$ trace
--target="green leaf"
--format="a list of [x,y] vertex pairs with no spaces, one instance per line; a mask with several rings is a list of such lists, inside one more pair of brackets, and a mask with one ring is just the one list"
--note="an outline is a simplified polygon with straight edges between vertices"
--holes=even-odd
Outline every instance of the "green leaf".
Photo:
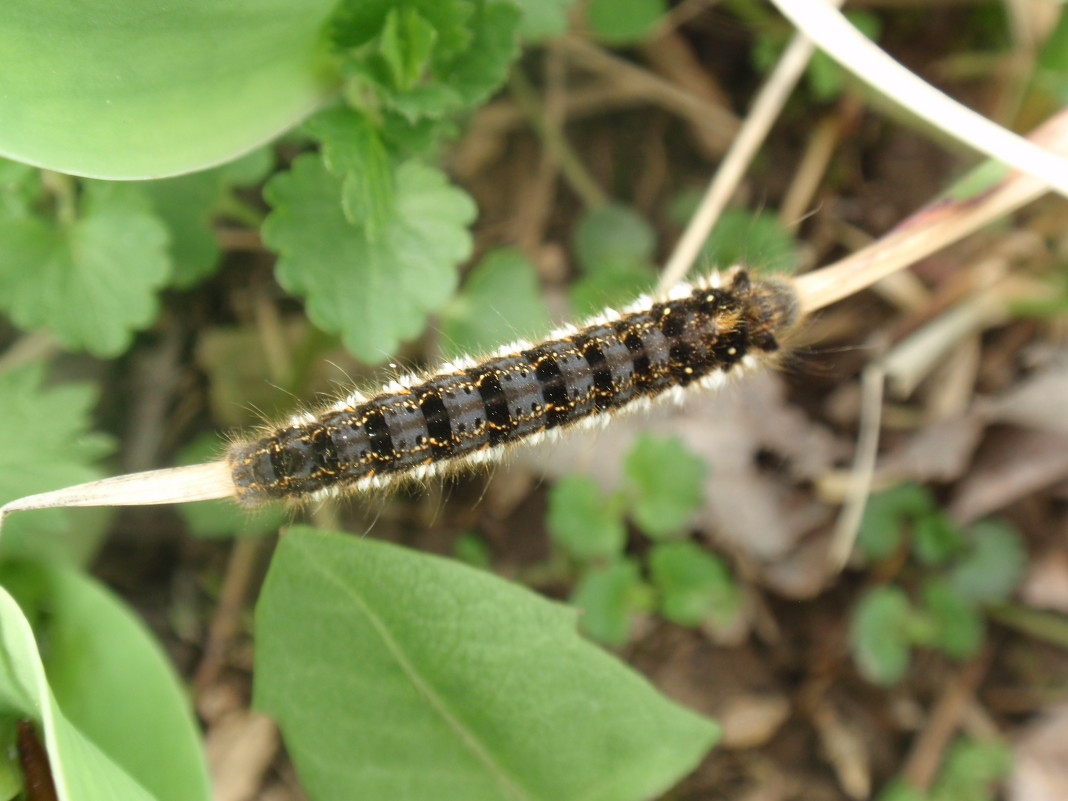
[[272,165],[273,157],[268,149],[260,148],[231,163],[218,168],[176,177],[147,182],[142,185],[152,203],[155,212],[166,225],[169,233],[170,251],[173,267],[171,285],[184,289],[195,285],[215,272],[219,265],[221,252],[213,229],[213,220],[222,210],[231,187],[253,184],[263,179]]
[[362,229],[348,222],[341,209],[341,184],[315,155],[307,154],[296,158],[289,172],[276,175],[266,186],[265,195],[274,208],[263,228],[264,240],[280,254],[276,270],[279,282],[289,291],[305,297],[309,319],[325,331],[340,333],[345,346],[358,358],[374,363],[385,361],[394,353],[400,341],[415,337],[425,325],[427,314],[441,306],[451,295],[457,281],[456,264],[470,255],[471,237],[465,227],[475,216],[474,204],[464,192],[448,184],[442,172],[414,162],[404,163],[395,172],[396,212],[387,222],[378,241],[370,241]]
[[741,208],[729,208],[722,214],[703,246],[703,257],[707,262],[724,268],[737,264],[747,265],[750,270],[759,273],[793,273],[797,268],[799,259],[795,237],[781,225],[776,214],[769,211],[754,212]]
[[950,580],[958,592],[971,602],[985,604],[1002,602],[1009,598],[1021,580],[1027,568],[1027,551],[1017,530],[1006,522],[997,520],[985,520],[972,525],[968,531],[971,548],[964,558],[955,565],[950,574]]
[[622,553],[626,538],[626,530],[618,498],[607,497],[596,482],[588,476],[572,474],[559,479],[550,489],[546,522],[551,538],[576,559],[587,561],[599,559],[610,559]]
[[66,348],[87,350],[100,357],[116,356],[127,349],[135,331],[152,324],[158,309],[157,291],[169,280],[171,266],[166,252],[167,230],[155,215],[145,195],[134,185],[86,181],[79,219],[52,224],[36,217],[0,219],[0,306],[16,324],[25,329],[48,328]]
[[928,795],[922,791],[915,788],[904,779],[900,778],[895,778],[881,790],[875,801],[930,801]]
[[[0,372],[0,483],[0,504],[23,496],[97,479],[103,474],[92,464],[113,449],[109,437],[90,431],[91,412],[97,401],[97,390],[88,383],[71,383],[42,387],[45,371],[42,363],[29,363]],[[32,554],[46,558],[68,558],[83,548],[76,547],[68,551],[68,540],[91,545],[99,525],[73,526],[73,521],[86,522],[79,510],[57,508],[18,513],[5,520],[0,541],[0,552],[5,556]]]
[[282,538],[257,607],[255,705],[277,719],[308,796],[323,801],[369,798],[396,801],[497,801],[506,798],[553,801],[637,801],[659,794],[697,764],[719,734],[715,724],[664,699],[640,676],[576,634],[574,611],[486,573],[455,562],[360,538],[296,527]]
[[894,683],[903,677],[908,667],[910,648],[908,631],[912,610],[905,592],[896,586],[882,586],[868,591],[853,609],[851,624],[851,648],[861,673],[873,682],[886,685]]
[[963,659],[975,656],[982,644],[985,631],[982,617],[970,603],[948,582],[940,578],[929,578],[924,582],[922,593],[924,609],[936,623],[933,636],[918,644],[935,647],[952,657]]
[[600,37],[617,44],[641,40],[651,32],[653,27],[667,10],[665,0],[591,0],[587,7],[587,20],[593,31]]
[[682,533],[703,501],[703,485],[707,467],[701,459],[688,451],[682,441],[678,437],[660,438],[650,435],[642,435],[637,439],[625,458],[624,474],[634,491],[628,496],[635,524],[652,539],[661,539]]
[[467,277],[461,291],[446,305],[441,314],[440,333],[441,349],[448,359],[464,354],[487,354],[496,347],[517,339],[538,339],[550,329],[549,315],[540,294],[538,278],[533,266],[518,249],[502,248],[488,252]]
[[943,511],[937,510],[916,519],[913,526],[914,553],[919,561],[927,565],[941,565],[965,548],[965,539],[963,533]]
[[0,5],[0,52],[5,53],[4,91],[0,93],[0,155],[64,172],[104,178],[151,178],[198,170],[233,158],[289,129],[337,85],[337,73],[321,29],[336,0],[314,0],[297,4],[282,0],[263,0],[250,4],[222,4],[209,0],[147,5],[133,0],[101,0],[88,5],[57,0],[8,0]]
[[568,22],[567,12],[575,0],[517,0],[519,6],[522,10],[523,14],[519,29],[520,37],[528,42],[537,42],[559,36],[566,30]]
[[653,257],[656,245],[656,235],[651,225],[630,208],[620,205],[609,204],[588,210],[578,224],[575,237],[576,256],[583,271],[589,275],[604,270],[611,271],[622,265],[648,264]]
[[24,216],[30,213],[32,203],[40,195],[42,187],[40,175],[40,171],[29,165],[0,158],[0,217],[15,217]]
[[[191,801],[210,798],[207,774],[193,720],[177,678],[156,644],[129,611],[94,582],[73,571],[24,563],[7,563],[0,578],[13,595],[0,586],[0,708],[10,715],[30,718],[39,724],[60,798],[81,801]],[[42,660],[27,616],[38,619],[40,642],[48,644]]]
[[453,555],[462,562],[474,567],[482,569],[490,569],[492,563],[490,550],[489,546],[483,538],[473,531],[468,531],[460,534],[453,545]]
[[575,246],[576,256],[584,274],[582,278],[573,284],[570,293],[571,304],[578,316],[586,316],[607,307],[620,305],[631,301],[654,286],[657,277],[651,263],[655,247],[655,233],[650,224],[628,208],[616,205],[607,205],[590,210],[581,220],[577,228]]
[[997,796],[995,784],[1009,775],[1013,761],[1013,751],[1009,745],[999,740],[979,741],[963,737],[957,739],[950,747],[943,766],[930,791],[931,801],[993,801]]
[[323,159],[330,172],[342,180],[342,206],[348,223],[362,228],[369,242],[379,244],[383,233],[396,211],[393,167],[376,125],[366,115],[348,108],[336,107],[324,111],[309,120],[305,128],[323,144]]
[[857,538],[857,548],[868,560],[879,560],[890,556],[899,549],[903,540],[904,521],[927,515],[936,508],[927,489],[915,484],[904,484],[871,496],[867,502]]
[[597,641],[611,647],[622,647],[630,640],[632,616],[635,612],[646,611],[652,605],[649,589],[642,581],[637,563],[631,559],[625,558],[606,565],[596,566],[586,570],[572,592],[570,602],[582,612],[580,623],[582,631]]
[[387,16],[385,25],[381,36],[380,53],[390,69],[393,85],[401,91],[408,91],[422,75],[428,64],[436,37],[436,32],[432,25],[413,8],[409,7],[393,8]]
[[[197,536],[208,538],[259,536],[276,531],[289,520],[290,515],[281,503],[268,504],[254,509],[244,508],[228,500],[210,500],[180,504],[177,509],[191,532]],[[216,436],[204,435],[182,450],[178,457],[178,465],[189,465],[202,463],[220,458],[220,443]]]
[[[830,102],[840,95],[846,86],[847,73],[842,67],[823,51],[817,49],[806,68],[806,81],[813,98],[819,102]],[[876,15],[864,10],[851,10],[844,12],[847,19],[867,38],[877,40],[881,32],[881,22]]]
[[659,543],[651,549],[648,559],[652,581],[659,594],[659,611],[667,619],[684,626],[697,626],[709,619],[719,625],[728,625],[737,614],[741,603],[741,595],[725,563],[719,557],[694,543],[688,542]]

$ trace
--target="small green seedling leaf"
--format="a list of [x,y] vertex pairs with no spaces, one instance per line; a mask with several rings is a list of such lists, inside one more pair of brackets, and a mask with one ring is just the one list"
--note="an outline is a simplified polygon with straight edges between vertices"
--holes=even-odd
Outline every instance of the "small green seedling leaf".
[[963,737],[957,739],[949,749],[945,762],[930,791],[930,801],[993,801],[997,797],[996,784],[1008,775],[1012,767],[1013,755],[1012,748],[1007,744],[998,740],[980,741]]
[[915,484],[904,484],[876,494],[868,499],[857,537],[857,548],[868,560],[879,560],[890,556],[900,548],[903,540],[905,521],[928,515],[935,510],[934,502],[927,489]]
[[476,568],[487,569],[491,568],[491,555],[489,546],[483,538],[473,531],[466,531],[459,535],[453,545],[453,555],[462,562]]
[[951,584],[940,578],[930,578],[924,582],[922,593],[923,608],[936,624],[929,639],[924,637],[926,641],[917,643],[936,648],[956,659],[965,659],[975,655],[982,644],[985,630],[982,616]]
[[876,799],[876,801],[930,801],[929,796],[924,792],[914,787],[906,780],[902,778],[895,778],[882,789]]
[[701,504],[703,497],[703,482],[708,469],[702,460],[687,450],[679,438],[659,438],[649,435],[643,435],[637,439],[627,455],[624,465],[624,474],[633,490],[628,497],[633,518],[637,527],[653,539],[661,539],[682,533]]
[[623,647],[630,638],[634,613],[648,610],[652,606],[649,589],[642,580],[637,563],[627,557],[618,561],[586,570],[574,588],[569,601],[581,611],[580,625],[583,632],[598,642],[611,647]]
[[651,578],[659,596],[658,610],[667,619],[684,626],[698,626],[707,620],[721,626],[729,624],[737,615],[741,602],[740,592],[723,560],[692,542],[659,543],[651,549],[648,559]]
[[986,520],[972,525],[967,532],[972,546],[965,556],[952,568],[949,579],[957,592],[973,603],[986,604],[1003,602],[1009,598],[1023,577],[1027,567],[1027,551],[1016,529],[1004,521]]
[[[98,400],[95,386],[86,383],[64,384],[43,387],[46,367],[41,363],[30,363],[0,372],[0,482],[0,504],[20,497],[101,478],[103,473],[92,464],[111,451],[113,446],[108,436],[90,431],[92,409]],[[3,556],[32,555],[43,558],[67,558],[80,548],[67,548],[77,540],[94,540],[92,533],[83,529],[72,533],[71,520],[85,521],[78,513],[82,511],[57,508],[18,513],[5,520],[0,545]]]
[[567,12],[575,0],[518,0],[518,4],[523,13],[519,28],[519,33],[522,39],[528,42],[537,42],[559,36],[566,30],[568,22]]
[[21,329],[47,328],[65,348],[86,350],[100,357],[116,356],[126,350],[135,331],[150,325],[159,310],[156,292],[168,282],[171,266],[167,251],[167,231],[140,188],[134,185],[87,181],[77,218],[53,223],[31,216],[0,219],[0,306]]
[[738,264],[744,264],[757,273],[792,273],[797,269],[799,262],[796,240],[792,234],[783,227],[775,214],[769,211],[754,212],[740,208],[729,208],[723,213],[704,244],[702,253],[706,262],[724,268]]
[[[206,538],[225,537],[257,537],[276,531],[289,520],[290,515],[280,503],[269,504],[253,509],[242,508],[230,500],[209,500],[182,504],[177,507],[192,534]],[[220,457],[219,439],[211,435],[206,435],[197,439],[179,453],[178,460],[179,465],[193,465],[214,460]]]
[[[129,610],[91,580],[72,570],[7,562],[0,576],[0,662],[9,669],[0,671],[0,705],[8,714],[36,721],[48,754],[61,801],[197,801],[211,796],[197,731],[180,683],[158,646]],[[43,665],[29,620],[37,619],[39,640],[48,644]]]
[[580,221],[577,229],[575,243],[576,255],[584,276],[571,287],[570,298],[573,309],[580,316],[589,315],[606,307],[626,303],[652,288],[657,278],[652,263],[656,240],[655,233],[651,225],[629,208],[612,204],[590,209]]
[[589,25],[599,37],[616,44],[639,41],[649,34],[657,22],[667,10],[665,0],[591,0],[587,6],[586,12]]
[[910,646],[909,632],[912,610],[907,596],[900,588],[893,586],[883,586],[871,590],[864,595],[853,610],[851,625],[851,645],[854,657],[862,674],[875,683],[887,685],[896,682],[904,676],[909,664]]
[[663,792],[697,764],[719,734],[713,723],[664,699],[645,679],[576,633],[576,612],[478,569],[372,540],[296,527],[282,536],[256,610],[257,667],[254,690],[255,706],[277,719],[308,797],[323,801],[369,798],[397,801],[498,801],[509,797],[538,801],[639,801]]
[[448,359],[464,354],[486,354],[498,346],[517,339],[538,339],[550,329],[550,317],[540,294],[537,275],[533,266],[518,249],[503,248],[489,252],[469,274],[461,290],[446,306],[441,313],[441,349]]
[[944,512],[937,510],[915,519],[913,526],[913,551],[920,562],[926,565],[940,565],[945,563],[964,549],[966,541],[962,532]]
[[389,69],[393,86],[402,91],[409,91],[422,76],[428,66],[437,33],[433,26],[414,7],[392,8],[387,15],[386,22],[381,35],[379,52]]
[[549,493],[546,523],[552,539],[576,559],[581,561],[610,560],[622,553],[626,539],[621,500],[618,496],[606,496],[594,479],[587,476],[572,474],[563,477],[553,485]]
[[339,333],[350,352],[369,363],[380,363],[394,353],[400,341],[415,337],[426,324],[427,313],[440,307],[451,295],[457,283],[456,265],[471,253],[471,237],[465,226],[475,217],[475,206],[467,194],[449,184],[441,171],[411,161],[400,166],[395,173],[396,213],[389,219],[378,240],[371,242],[363,229],[348,222],[341,208],[341,182],[327,170],[320,157],[307,153],[297,158],[288,172],[277,175],[268,184],[264,193],[274,209],[262,229],[266,243],[281,254],[276,270],[279,281],[289,291],[305,297],[309,318],[324,331]]

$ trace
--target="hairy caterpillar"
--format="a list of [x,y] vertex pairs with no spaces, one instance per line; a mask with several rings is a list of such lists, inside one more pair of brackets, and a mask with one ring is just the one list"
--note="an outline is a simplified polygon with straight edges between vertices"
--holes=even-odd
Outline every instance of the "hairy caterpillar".
[[270,499],[294,499],[383,486],[398,479],[425,477],[457,462],[483,462],[508,445],[537,438],[550,431],[597,422],[612,412],[663,397],[672,397],[692,386],[717,386],[730,370],[755,363],[761,355],[774,353],[799,316],[797,296],[788,282],[776,279],[753,280],[739,267],[725,276],[715,274],[701,282],[677,285],[663,303],[641,298],[621,313],[606,312],[578,327],[557,331],[546,341],[533,345],[509,345],[487,359],[447,365],[431,376],[397,381],[369,399],[355,394],[317,415],[305,415],[253,442],[234,443],[226,457],[238,499],[249,506]]

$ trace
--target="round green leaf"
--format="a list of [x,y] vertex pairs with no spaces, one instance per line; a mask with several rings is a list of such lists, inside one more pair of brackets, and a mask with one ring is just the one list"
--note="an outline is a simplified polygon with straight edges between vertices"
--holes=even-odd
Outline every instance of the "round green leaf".
[[851,624],[851,643],[854,657],[862,673],[871,681],[882,684],[891,684],[902,678],[909,665],[910,646],[908,632],[912,611],[908,598],[901,588],[894,586],[876,587],[865,594],[854,609]]
[[322,30],[335,0],[259,0],[249,3],[178,0],[167,3],[144,3],[131,0],[98,0],[92,3],[72,3],[61,0],[6,0],[0,4],[0,47],[4,66],[0,82],[0,155],[67,173],[104,178],[148,178],[187,172],[228,160],[278,135],[306,115],[337,82]]

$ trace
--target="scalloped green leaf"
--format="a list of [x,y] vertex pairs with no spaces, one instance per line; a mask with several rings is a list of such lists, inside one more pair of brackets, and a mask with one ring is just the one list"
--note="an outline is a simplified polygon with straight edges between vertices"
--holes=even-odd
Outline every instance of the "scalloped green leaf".
[[324,801],[370,798],[397,801],[640,801],[663,791],[696,765],[719,735],[716,724],[663,698],[645,679],[576,633],[576,611],[494,576],[452,561],[357,537],[297,527],[284,534],[273,561],[256,611],[257,665],[254,693],[256,706],[276,718],[309,797]]
[[533,265],[518,249],[501,248],[488,252],[468,275],[460,292],[449,302],[440,315],[440,339],[442,352],[448,359],[463,354],[483,355],[496,347],[520,338],[533,339],[540,338],[549,330],[551,323],[548,311],[540,295],[538,277]]
[[32,215],[0,219],[0,306],[21,329],[46,328],[68,349],[84,349],[100,357],[114,357],[127,349],[135,331],[150,325],[158,311],[157,291],[165,285],[171,274],[167,231],[139,186],[86,180],[77,210],[53,223]]
[[[19,497],[101,478],[103,473],[92,464],[110,452],[113,446],[108,436],[91,431],[91,412],[97,401],[97,389],[89,383],[70,383],[45,386],[45,364],[29,363],[0,372],[0,473],[0,505]],[[80,510],[56,508],[17,513],[5,520],[0,541],[0,554],[7,557],[17,554],[78,561],[92,547],[104,518],[97,510]]]
[[391,357],[401,341],[413,338],[425,327],[428,314],[442,306],[452,294],[458,281],[456,265],[469,256],[472,245],[467,227],[477,213],[471,197],[449,183],[441,171],[416,162],[404,162],[395,171],[395,210],[373,242],[363,228],[348,222],[341,207],[342,181],[330,173],[317,155],[306,154],[296,158],[289,172],[277,175],[268,183],[264,193],[274,209],[263,227],[264,241],[281,255],[275,270],[279,281],[289,291],[305,298],[308,317],[323,330],[340,334],[347,349],[361,360],[377,364]]
[[624,523],[621,496],[608,496],[592,477],[570,473],[554,483],[549,493],[546,523],[551,538],[574,558],[586,561],[611,559],[622,553],[626,540],[626,527]]
[[0,104],[0,155],[62,172],[101,178],[153,178],[193,171],[227,161],[277,136],[308,114],[338,83],[337,69],[322,30],[336,0],[311,0],[296,4],[283,0],[259,0],[255,3],[220,3],[209,0],[176,0],[167,4],[104,0],[87,4],[50,0],[6,0],[0,6],[0,50],[5,56]]
[[726,563],[717,555],[690,541],[658,543],[650,551],[648,560],[651,579],[659,594],[659,610],[665,618],[684,626],[697,626],[708,619],[724,626],[733,620],[741,607],[742,597]]
[[625,458],[624,474],[633,491],[628,496],[634,521],[639,528],[652,539],[662,539],[682,533],[703,501],[703,485],[707,467],[701,459],[689,451],[678,437],[661,438],[643,434],[635,442]]
[[[0,717],[35,720],[47,751],[61,801],[209,801],[210,790],[199,739],[184,693],[171,666],[143,626],[124,606],[91,580],[74,571],[25,563],[5,563],[0,590]],[[33,629],[47,648],[40,653]]]
[[908,597],[901,588],[894,586],[881,586],[868,591],[853,608],[850,637],[852,652],[860,670],[869,680],[881,684],[891,684],[902,678],[908,668],[910,653],[909,627],[913,612]]

